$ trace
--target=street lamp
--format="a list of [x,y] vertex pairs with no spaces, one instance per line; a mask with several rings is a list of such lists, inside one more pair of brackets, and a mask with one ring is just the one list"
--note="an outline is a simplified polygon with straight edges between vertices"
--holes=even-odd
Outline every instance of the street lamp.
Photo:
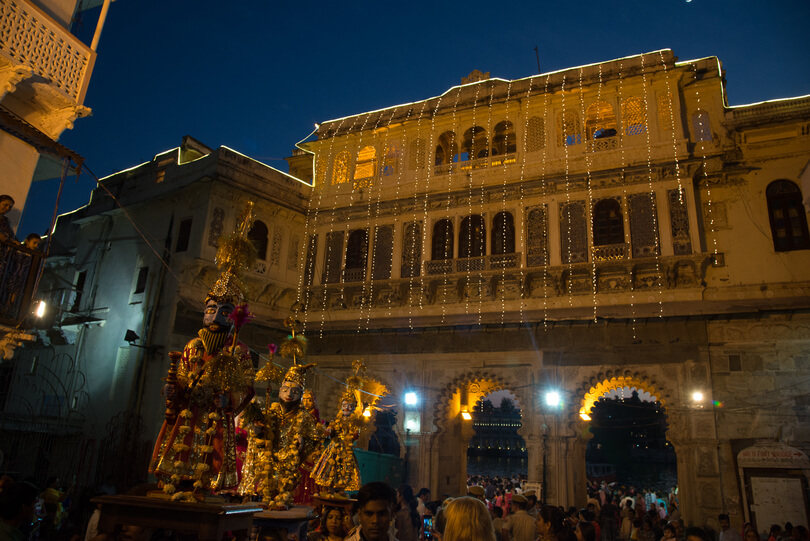
[[407,392],[405,395],[405,404],[411,406],[416,405],[418,401],[418,398],[416,393],[411,391],[412,392]]
[[557,407],[561,405],[561,396],[559,392],[555,390],[552,390],[545,393],[545,401],[547,406],[553,407]]

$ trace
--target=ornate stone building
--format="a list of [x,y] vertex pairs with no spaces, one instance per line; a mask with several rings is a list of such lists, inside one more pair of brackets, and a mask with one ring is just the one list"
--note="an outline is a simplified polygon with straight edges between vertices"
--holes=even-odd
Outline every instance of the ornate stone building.
[[[438,97],[321,123],[290,160],[292,175],[313,181],[307,224],[308,247],[301,317],[312,340],[311,357],[325,373],[339,377],[358,356],[399,395],[415,391],[420,402],[400,416],[401,429],[410,426],[411,484],[430,487],[434,494],[461,494],[466,478],[465,452],[474,430],[463,418],[480,397],[500,388],[514,392],[524,415],[520,433],[528,447],[529,480],[544,482],[544,498],[557,505],[584,504],[588,414],[595,400],[617,386],[647,390],[662,402],[668,419],[668,437],[677,453],[682,510],[689,523],[715,525],[718,512],[728,511],[739,525],[755,509],[744,503],[762,499],[745,479],[760,473],[738,469],[737,454],[757,440],[778,437],[801,452],[810,446],[808,415],[810,242],[799,179],[810,156],[810,97],[733,107],[726,103],[722,65],[715,57],[680,62],[669,49],[510,81],[476,73]],[[329,403],[339,390],[331,379],[317,381],[321,403]],[[802,471],[781,469],[779,475],[806,483]],[[544,395],[554,389],[562,396],[559,405],[547,405]]]

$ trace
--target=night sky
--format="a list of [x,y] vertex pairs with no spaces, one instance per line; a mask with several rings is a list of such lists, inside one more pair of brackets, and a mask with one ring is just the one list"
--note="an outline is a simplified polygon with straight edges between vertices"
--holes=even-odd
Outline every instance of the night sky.
[[[668,48],[681,60],[718,55],[726,71],[729,105],[810,94],[810,61],[805,36],[810,13],[810,1],[681,0],[482,2],[279,2],[267,0],[193,1],[116,0],[111,6],[98,49],[99,53],[85,102],[94,112],[62,135],[60,142],[84,156],[89,170],[102,177],[152,159],[156,154],[179,145],[186,134],[213,148],[224,145],[284,171],[294,144],[310,135],[315,123],[440,95],[476,69],[507,80],[537,74],[536,45],[542,73]],[[59,181],[34,183],[18,236],[47,229]],[[60,214],[86,204],[95,181],[88,173],[69,180],[59,208]],[[89,44],[99,9],[86,13],[79,36]]]

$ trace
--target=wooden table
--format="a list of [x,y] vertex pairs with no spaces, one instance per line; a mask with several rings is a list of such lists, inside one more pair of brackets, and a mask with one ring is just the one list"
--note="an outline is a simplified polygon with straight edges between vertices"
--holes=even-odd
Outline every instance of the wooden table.
[[285,511],[264,510],[254,515],[254,525],[257,529],[257,538],[261,541],[265,540],[278,541],[286,541],[292,537],[301,541],[306,541],[307,535],[308,523],[316,517],[312,507],[300,505]]
[[254,504],[195,503],[175,501],[152,497],[119,495],[121,496],[101,496],[91,499],[92,503],[101,504],[101,515],[99,521],[99,533],[113,533],[117,525],[130,525],[148,528],[171,529],[181,533],[188,533],[203,541],[220,541],[226,531],[232,531],[239,538],[246,539],[251,529],[254,514],[262,510],[261,506]]

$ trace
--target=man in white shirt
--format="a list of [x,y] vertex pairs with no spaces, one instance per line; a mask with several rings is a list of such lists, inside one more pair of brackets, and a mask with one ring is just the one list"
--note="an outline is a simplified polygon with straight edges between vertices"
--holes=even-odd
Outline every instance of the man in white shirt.
[[430,501],[430,490],[427,488],[421,488],[417,495],[417,512],[420,518],[429,513],[428,512],[426,507],[426,503]]
[[718,518],[721,530],[719,536],[719,541],[742,541],[741,535],[734,529],[730,528],[730,520],[728,514],[720,514]]

